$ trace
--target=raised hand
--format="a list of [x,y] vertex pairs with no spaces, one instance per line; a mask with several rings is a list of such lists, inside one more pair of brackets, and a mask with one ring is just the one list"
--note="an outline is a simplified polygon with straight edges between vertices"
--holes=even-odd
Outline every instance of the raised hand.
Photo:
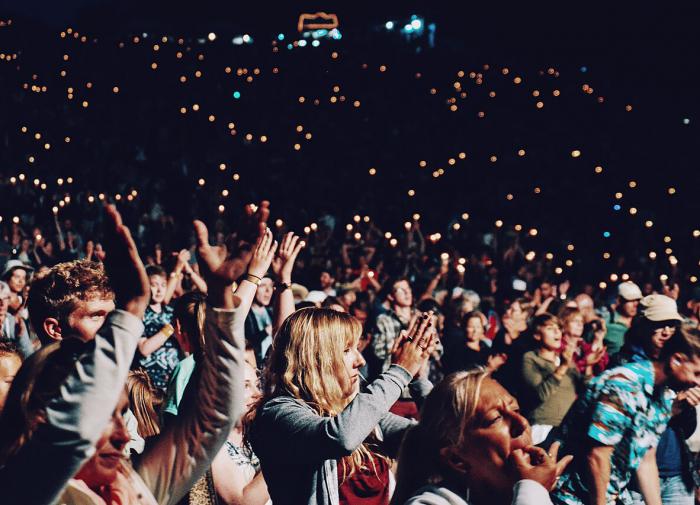
[[538,482],[549,491],[553,490],[558,479],[568,465],[574,459],[571,455],[563,457],[561,460],[557,461],[557,457],[560,443],[555,441],[550,448],[549,453],[540,447],[532,446],[521,449],[514,450],[510,456],[510,462],[514,471],[516,480],[530,479]]
[[101,262],[104,262],[106,256],[106,252],[103,247],[101,243],[97,243],[95,246],[94,251],[94,255],[97,260]]
[[258,238],[248,266],[248,273],[256,277],[261,278],[266,274],[272,262],[278,246],[277,242],[273,240],[273,236],[270,229],[266,228]]
[[182,272],[182,270],[189,270],[189,261],[191,257],[190,251],[186,249],[182,249],[177,253],[173,251],[172,255],[177,257],[176,260],[176,264],[174,270],[176,272]]
[[419,319],[415,317],[411,320],[408,330],[402,331],[394,342],[392,349],[392,363],[402,366],[404,368],[415,377],[420,371],[424,364],[430,356],[430,352],[434,347],[436,339],[436,333],[431,323],[432,312],[422,314]]
[[671,286],[670,286],[666,284],[663,285],[663,294],[675,300],[678,300],[680,292],[679,284],[675,283]]
[[209,236],[207,226],[201,221],[195,219],[194,224],[197,240],[197,252],[200,259],[200,271],[208,287],[208,293],[213,307],[234,308],[233,297],[231,286],[245,271],[245,262],[239,258],[230,258],[226,245],[214,246],[209,245]]
[[305,242],[298,236],[292,232],[288,232],[283,238],[276,256],[272,263],[272,268],[274,273],[278,280],[285,283],[291,283],[291,277],[295,261],[301,249],[305,246]]
[[270,201],[264,200],[257,206],[250,204],[245,206],[244,211],[244,217],[239,232],[239,239],[252,243],[263,233],[267,227],[267,223],[270,213]]
[[123,224],[121,216],[114,205],[106,205],[107,218],[105,233],[108,254],[102,256],[110,282],[116,296],[117,307],[125,310],[142,319],[148,305],[150,297],[150,287],[148,277],[129,229]]

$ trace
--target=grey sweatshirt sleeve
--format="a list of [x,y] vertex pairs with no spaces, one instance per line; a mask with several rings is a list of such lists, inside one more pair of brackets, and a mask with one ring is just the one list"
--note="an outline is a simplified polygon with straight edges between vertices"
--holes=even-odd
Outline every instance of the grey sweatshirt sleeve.
[[175,504],[184,496],[207,469],[225,441],[232,427],[243,413],[243,381],[245,344],[242,332],[236,330],[239,319],[235,317],[235,311],[208,310],[206,322],[206,346],[202,363],[198,363],[191,380],[196,382],[189,387],[179,409],[179,414],[157,438],[153,445],[147,447],[136,469],[157,500],[161,504]]
[[262,456],[281,458],[293,458],[304,461],[313,461],[335,459],[351,454],[366,438],[387,414],[411,379],[410,373],[400,366],[392,365],[388,370],[380,375],[368,388],[366,392],[359,393],[343,411],[334,417],[323,417],[319,415],[303,402],[287,397],[282,397],[271,400],[262,408],[253,424],[252,442],[255,452]]
[[22,449],[0,472],[0,486],[3,503],[51,503],[56,500],[65,484],[75,475],[85,461],[91,457],[95,450],[95,446],[112,414],[123,389],[139,338],[143,332],[143,324],[140,319],[127,312],[119,310],[112,312],[94,340],[87,343],[74,363],[73,368],[60,388],[60,395],[50,400],[46,408],[46,421]]

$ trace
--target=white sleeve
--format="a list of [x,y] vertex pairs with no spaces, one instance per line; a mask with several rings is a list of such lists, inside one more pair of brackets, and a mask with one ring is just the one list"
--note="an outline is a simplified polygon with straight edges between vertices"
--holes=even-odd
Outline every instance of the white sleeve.
[[516,483],[513,490],[513,498],[512,505],[553,505],[548,492],[542,485],[535,481],[531,480],[521,480]]

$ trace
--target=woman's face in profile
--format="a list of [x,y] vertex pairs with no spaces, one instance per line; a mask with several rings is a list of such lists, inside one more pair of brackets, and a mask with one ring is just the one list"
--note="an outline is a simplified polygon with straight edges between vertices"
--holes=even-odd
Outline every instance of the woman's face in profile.
[[518,401],[497,382],[487,377],[482,383],[480,396],[474,419],[465,438],[464,449],[460,457],[464,463],[467,480],[471,486],[478,482],[486,489],[491,489],[497,492],[509,491],[514,483],[511,474],[505,468],[512,451],[532,445],[530,424],[520,413]]

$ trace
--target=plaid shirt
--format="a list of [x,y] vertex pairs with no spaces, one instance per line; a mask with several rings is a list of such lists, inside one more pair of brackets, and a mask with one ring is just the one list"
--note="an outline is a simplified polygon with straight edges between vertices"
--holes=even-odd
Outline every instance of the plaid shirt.
[[371,343],[373,353],[378,359],[383,361],[382,371],[386,371],[389,367],[391,363],[391,349],[395,340],[399,335],[402,330],[407,328],[407,323],[403,323],[397,314],[392,310],[378,316],[376,322],[376,330],[373,336]]

